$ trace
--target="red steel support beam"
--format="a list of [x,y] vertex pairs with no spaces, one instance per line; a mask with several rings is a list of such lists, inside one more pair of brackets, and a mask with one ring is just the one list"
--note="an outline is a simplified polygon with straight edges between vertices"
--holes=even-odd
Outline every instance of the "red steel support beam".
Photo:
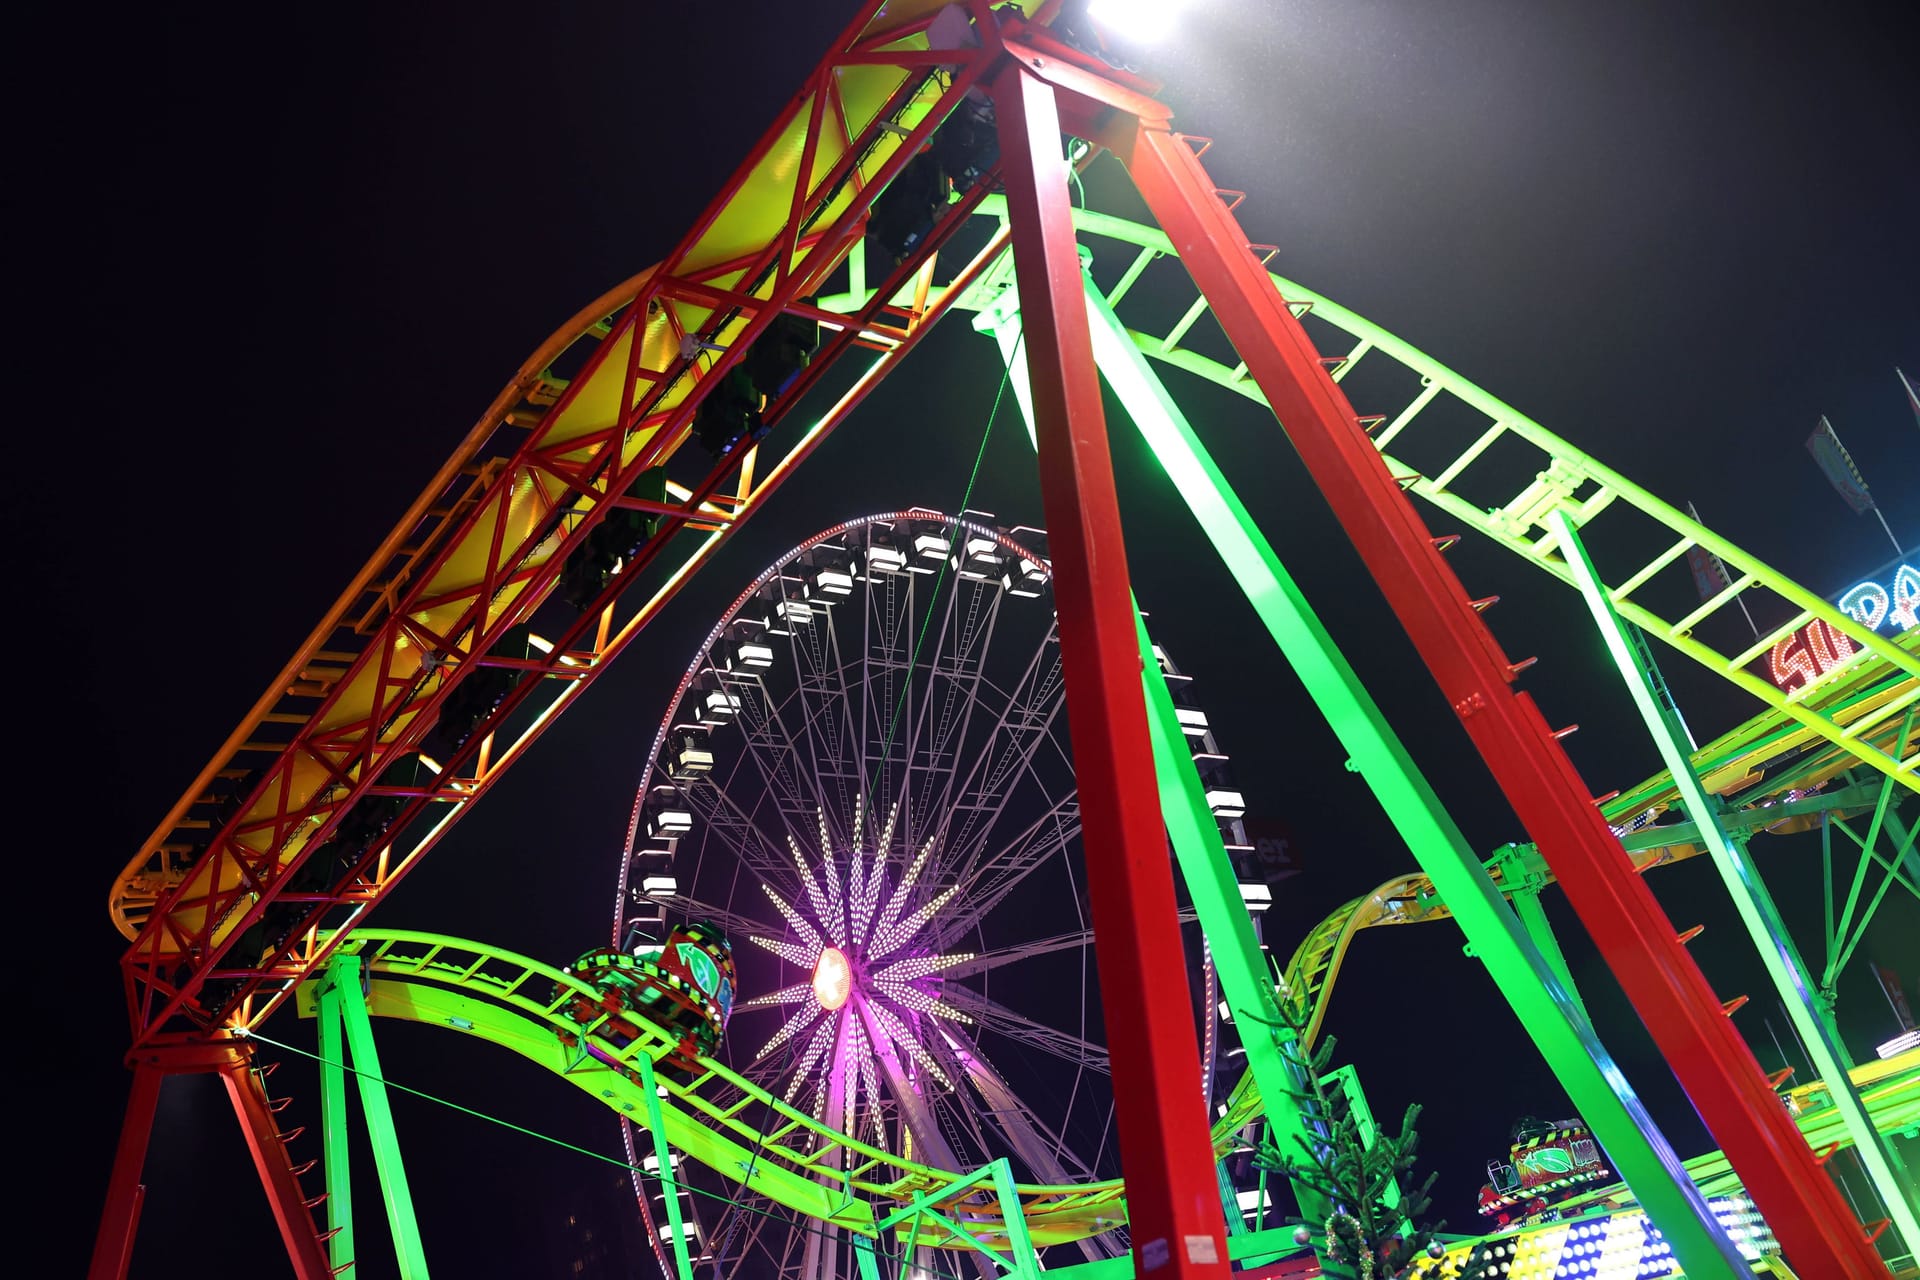
[[110,1177],[108,1192],[88,1273],[89,1280],[123,1280],[129,1267],[144,1189],[140,1181],[164,1073],[158,1068],[140,1064],[134,1068],[134,1078]]
[[1168,235],[1316,482],[1681,1083],[1800,1274],[1854,1280],[1886,1276],[1887,1270],[1830,1178],[1822,1171],[1662,909],[1615,839],[1552,731],[1528,696],[1511,690],[1514,668],[1483,622],[1422,521],[1361,429],[1354,412],[1255,256],[1185,139],[1159,126],[1127,121],[1104,139],[1127,164],[1149,208]]
[[305,1204],[305,1194],[290,1166],[262,1085],[252,1074],[252,1046],[246,1042],[224,1040],[175,1040],[138,1049],[128,1056],[134,1079],[110,1180],[107,1198],[88,1273],[89,1280],[123,1280],[129,1266],[144,1189],[139,1182],[161,1087],[169,1076],[215,1072],[222,1077],[252,1152],[298,1280],[327,1280],[333,1274]]
[[334,1272],[319,1238],[301,1186],[293,1172],[261,1082],[252,1075],[251,1053],[236,1052],[234,1060],[218,1068],[240,1122],[298,1280],[330,1280]]
[[1049,532],[1071,738],[1079,789],[1102,1000],[1110,1046],[1132,1241],[1141,1272],[1184,1278],[1227,1276],[1223,1215],[1198,1080],[1199,1060],[1178,930],[1171,866],[1158,803],[1120,520],[1063,164],[1055,92],[1016,60],[993,83],[1033,399],[1043,505]]

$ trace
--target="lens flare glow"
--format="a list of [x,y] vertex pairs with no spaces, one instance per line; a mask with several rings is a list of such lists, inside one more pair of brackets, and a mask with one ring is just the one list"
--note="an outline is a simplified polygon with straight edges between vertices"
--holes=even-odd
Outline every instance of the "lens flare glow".
[[815,997],[822,1009],[830,1012],[841,1008],[850,997],[852,988],[851,968],[845,956],[838,948],[829,946],[820,952],[813,976],[812,986]]

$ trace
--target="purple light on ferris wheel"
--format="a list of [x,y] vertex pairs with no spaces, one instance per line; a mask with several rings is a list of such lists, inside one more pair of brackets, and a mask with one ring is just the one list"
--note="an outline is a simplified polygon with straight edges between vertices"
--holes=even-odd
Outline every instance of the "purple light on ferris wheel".
[[921,848],[891,893],[886,892],[886,870],[899,807],[896,803],[869,848],[860,840],[867,826],[864,805],[856,813],[852,846],[843,855],[835,848],[823,816],[819,822],[819,857],[810,859],[790,835],[788,843],[801,891],[792,902],[762,881],[762,888],[792,931],[787,938],[749,934],[752,942],[810,973],[809,980],[746,1001],[741,1007],[786,1007],[793,1012],[756,1055],[761,1059],[792,1043],[798,1053],[789,1098],[813,1075],[838,1090],[863,1091],[878,1098],[878,1081],[867,1082],[872,1070],[848,1074],[831,1047],[844,1039],[860,1048],[855,1060],[866,1062],[874,1051],[896,1050],[925,1076],[945,1086],[950,1082],[925,1045],[922,1028],[937,1020],[965,1024],[973,1019],[941,998],[938,985],[945,970],[976,957],[971,953],[936,954],[924,941],[922,933],[959,890],[955,885],[923,899],[920,881],[934,847],[933,839]]

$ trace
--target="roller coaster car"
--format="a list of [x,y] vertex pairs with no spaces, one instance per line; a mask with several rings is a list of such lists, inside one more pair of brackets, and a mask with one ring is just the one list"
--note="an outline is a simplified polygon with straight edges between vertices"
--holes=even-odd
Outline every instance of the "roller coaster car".
[[[597,949],[584,954],[564,971],[599,994],[597,1000],[569,985],[556,989],[556,997],[566,997],[565,1015],[606,1043],[623,1049],[642,1033],[632,1014],[678,1040],[657,1060],[660,1073],[683,1083],[699,1071],[697,1059],[712,1056],[719,1047],[733,1005],[736,981],[731,945],[722,931],[708,921],[692,921],[674,927],[660,947],[642,946],[631,953],[609,948]],[[589,1041],[586,1051],[614,1065],[638,1083],[638,1071],[611,1058]],[[560,1039],[570,1046],[581,1043],[576,1033],[563,1032]]]
[[1572,1195],[1579,1186],[1612,1176],[1594,1139],[1579,1118],[1549,1122],[1527,1116],[1514,1125],[1509,1162],[1489,1161],[1489,1181],[1479,1192],[1479,1213],[1497,1217],[1501,1226],[1515,1220],[1543,1220],[1551,1217],[1554,1205]]

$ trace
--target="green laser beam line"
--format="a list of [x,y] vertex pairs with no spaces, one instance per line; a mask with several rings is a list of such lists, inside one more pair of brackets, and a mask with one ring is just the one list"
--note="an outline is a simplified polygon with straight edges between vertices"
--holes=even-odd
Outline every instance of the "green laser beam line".
[[[615,1166],[664,1189],[674,1187],[770,1220],[800,1226],[802,1230],[825,1237],[839,1230],[811,1224],[799,1215],[789,1219],[749,1203],[678,1180],[669,1183],[664,1177],[647,1173],[643,1168],[620,1158],[579,1146],[565,1140],[371,1073],[344,1062],[335,1062],[318,1054],[261,1034],[257,1030],[239,1029],[238,1035],[352,1074],[519,1133]],[[967,1280],[959,1272],[949,1273],[920,1268],[929,1280]],[[907,1262],[907,1255],[881,1252],[881,1256],[893,1261]]]

